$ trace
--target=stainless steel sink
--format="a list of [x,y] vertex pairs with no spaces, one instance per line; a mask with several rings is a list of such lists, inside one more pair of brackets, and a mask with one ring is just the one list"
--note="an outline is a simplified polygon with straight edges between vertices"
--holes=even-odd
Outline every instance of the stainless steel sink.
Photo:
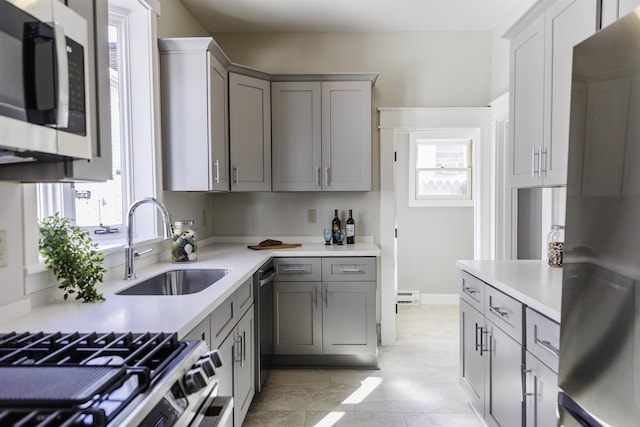
[[183,295],[196,293],[200,292],[214,284],[230,272],[226,269],[186,269],[182,270],[171,270],[145,280],[132,286],[117,292],[118,295]]

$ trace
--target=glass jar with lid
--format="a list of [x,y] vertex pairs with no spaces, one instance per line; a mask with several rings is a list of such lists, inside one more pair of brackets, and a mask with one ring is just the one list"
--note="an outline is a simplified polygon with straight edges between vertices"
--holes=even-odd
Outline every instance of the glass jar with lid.
[[197,234],[193,220],[181,220],[173,222],[173,236],[171,256],[171,260],[176,263],[191,262],[195,262],[197,259]]
[[564,226],[560,225],[552,225],[551,229],[547,236],[547,246],[548,264],[552,267],[561,267],[563,263],[564,237]]

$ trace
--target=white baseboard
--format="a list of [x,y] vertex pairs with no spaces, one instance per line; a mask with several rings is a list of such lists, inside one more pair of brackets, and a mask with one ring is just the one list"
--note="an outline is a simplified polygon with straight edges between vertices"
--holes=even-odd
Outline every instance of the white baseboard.
[[422,293],[420,296],[420,304],[433,305],[459,305],[459,294],[428,294]]

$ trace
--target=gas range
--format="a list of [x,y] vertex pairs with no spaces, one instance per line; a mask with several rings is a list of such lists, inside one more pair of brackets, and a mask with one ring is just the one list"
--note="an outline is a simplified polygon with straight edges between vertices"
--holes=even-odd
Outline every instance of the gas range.
[[228,416],[233,401],[217,397],[217,380],[216,369],[223,365],[218,352],[209,350],[203,341],[179,341],[176,334],[164,333],[62,333],[13,333],[0,336],[0,425],[41,426],[183,426],[198,425],[205,420],[210,426]]

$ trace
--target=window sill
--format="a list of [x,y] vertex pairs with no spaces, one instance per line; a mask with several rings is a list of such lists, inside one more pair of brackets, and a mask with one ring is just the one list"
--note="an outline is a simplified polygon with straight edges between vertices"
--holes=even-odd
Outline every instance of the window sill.
[[465,207],[473,207],[474,205],[473,200],[421,200],[409,199],[409,207]]

